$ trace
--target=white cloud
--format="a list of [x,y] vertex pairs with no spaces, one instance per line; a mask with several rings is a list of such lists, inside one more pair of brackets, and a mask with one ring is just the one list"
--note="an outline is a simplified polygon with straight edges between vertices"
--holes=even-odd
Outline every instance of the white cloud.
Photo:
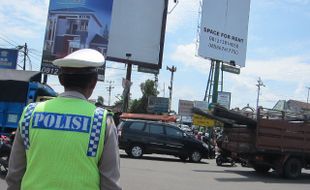
[[210,65],[210,61],[203,59],[197,56],[195,56],[196,54],[196,44],[194,43],[190,43],[192,44],[182,44],[176,47],[176,49],[171,55],[171,59],[177,62],[179,62],[188,67],[192,67],[197,70],[204,73],[208,73],[208,72]]
[[198,24],[198,12],[199,8],[200,0],[179,0],[179,2],[175,8],[172,7],[176,4],[172,1],[169,1],[169,10],[174,10],[169,14],[168,13],[167,22],[167,32],[174,32],[180,29],[182,29],[186,28],[189,24],[192,25],[194,20],[195,21],[197,21]]
[[[280,99],[295,99],[300,100],[304,98],[305,91],[305,87],[310,80],[310,70],[309,57],[303,56],[296,56],[294,57],[287,57],[253,60],[248,60],[245,67],[241,69],[241,74],[237,75],[225,73],[224,84],[224,90],[232,91],[235,105],[245,105],[248,101],[254,106],[257,96],[257,86],[256,86],[258,78],[261,77],[267,87],[262,87],[261,102],[269,105],[274,105],[275,102]],[[209,72],[209,64],[205,63],[209,61],[195,56],[196,48],[195,43],[179,45],[171,55],[171,59],[189,68],[193,68],[198,72],[205,74]],[[184,87],[187,91],[182,92],[185,93],[189,91],[194,93],[192,95],[183,96],[188,97],[194,96],[195,90],[187,90],[191,87]],[[277,83],[285,87],[277,88],[273,87]]]
[[48,0],[41,1],[33,0],[12,0],[8,1],[2,1],[0,9],[0,22],[1,26],[6,26],[1,28],[1,34],[8,34],[12,37],[27,38],[25,39],[33,38],[37,38],[39,32],[43,35],[47,16]]
[[[294,57],[290,57],[274,58],[266,60],[248,60],[245,67],[241,69],[241,75],[239,76],[244,76],[254,78],[262,77],[266,80],[285,81],[297,82],[303,80],[309,79],[310,73],[310,64],[308,64],[310,59],[307,57],[296,56]],[[179,45],[176,49],[171,55],[172,60],[180,62],[185,65],[195,68],[199,71],[204,73],[208,72],[209,64],[205,63],[210,61],[195,56],[196,52],[196,46],[194,42],[189,44],[183,44]]]
[[310,64],[306,63],[308,59],[307,57],[301,57],[295,56],[297,57],[290,57],[276,58],[268,60],[251,60],[247,61],[246,66],[242,71],[245,75],[250,76],[261,77],[266,80],[270,80],[288,82],[297,82],[309,79],[310,73]]

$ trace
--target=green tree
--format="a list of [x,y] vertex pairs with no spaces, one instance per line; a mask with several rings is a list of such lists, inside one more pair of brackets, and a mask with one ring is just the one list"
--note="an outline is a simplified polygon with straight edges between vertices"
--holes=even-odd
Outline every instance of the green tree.
[[136,99],[132,101],[129,111],[133,113],[147,113],[148,98],[151,96],[157,96],[159,93],[156,88],[155,83],[155,81],[149,79],[144,82],[140,84],[140,88],[142,93],[142,97],[140,99]]

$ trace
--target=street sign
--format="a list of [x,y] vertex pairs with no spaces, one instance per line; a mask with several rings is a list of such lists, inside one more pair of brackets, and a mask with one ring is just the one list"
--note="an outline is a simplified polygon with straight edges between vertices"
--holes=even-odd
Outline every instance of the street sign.
[[16,69],[17,63],[18,54],[18,50],[16,49],[6,49],[0,48],[0,69]]
[[138,67],[138,72],[141,72],[155,74],[159,74],[159,69],[153,69],[145,67],[139,66]]
[[193,114],[193,112],[192,111],[194,102],[193,101],[183,100],[179,100],[178,113],[179,115],[184,116],[192,116]]
[[222,67],[222,71],[223,71],[236,74],[240,74],[240,68],[235,67],[227,65],[224,65],[223,63]]
[[215,120],[207,118],[203,116],[196,114],[194,114],[193,117],[193,125],[201,126],[206,127],[214,127],[215,125]]
[[150,113],[168,113],[169,102],[169,98],[159,97],[151,96],[150,98],[149,96],[148,102],[148,106],[147,111]]
[[218,102],[216,103],[220,103],[219,104],[227,109],[230,109],[231,98],[231,94],[232,93],[228,92],[219,91],[218,94]]
[[194,107],[197,108],[198,108],[205,111],[208,110],[208,102],[206,101],[194,101]]

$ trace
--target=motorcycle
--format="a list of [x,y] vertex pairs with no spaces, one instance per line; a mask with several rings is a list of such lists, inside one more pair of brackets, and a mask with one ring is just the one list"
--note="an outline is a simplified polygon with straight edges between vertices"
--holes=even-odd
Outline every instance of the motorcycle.
[[1,174],[6,175],[8,171],[8,166],[11,150],[13,142],[15,135],[15,133],[11,133],[10,135],[1,135],[0,138],[0,170]]

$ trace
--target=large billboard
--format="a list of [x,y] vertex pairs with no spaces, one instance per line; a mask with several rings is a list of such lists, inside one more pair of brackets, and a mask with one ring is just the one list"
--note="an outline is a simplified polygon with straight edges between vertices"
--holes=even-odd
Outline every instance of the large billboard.
[[56,59],[61,58],[79,49],[86,48],[96,49],[104,55],[106,55],[108,46],[110,25],[111,21],[112,9],[113,0],[90,0],[92,1],[84,0],[50,0],[45,36],[41,69],[42,72],[48,74],[57,74],[59,69],[50,63]]
[[109,44],[107,56],[108,56],[108,60],[127,63],[129,62],[133,64],[156,69],[160,69],[162,65],[162,61],[166,23],[168,0],[114,0],[113,5],[112,19],[109,40]]
[[0,48],[0,69],[16,69],[17,65],[18,51],[17,49],[10,49]]
[[198,55],[202,57],[221,61],[226,62],[233,62],[237,65],[244,67],[245,65],[247,44],[248,26],[250,6],[250,0],[203,0],[201,22],[199,38],[199,42]]

